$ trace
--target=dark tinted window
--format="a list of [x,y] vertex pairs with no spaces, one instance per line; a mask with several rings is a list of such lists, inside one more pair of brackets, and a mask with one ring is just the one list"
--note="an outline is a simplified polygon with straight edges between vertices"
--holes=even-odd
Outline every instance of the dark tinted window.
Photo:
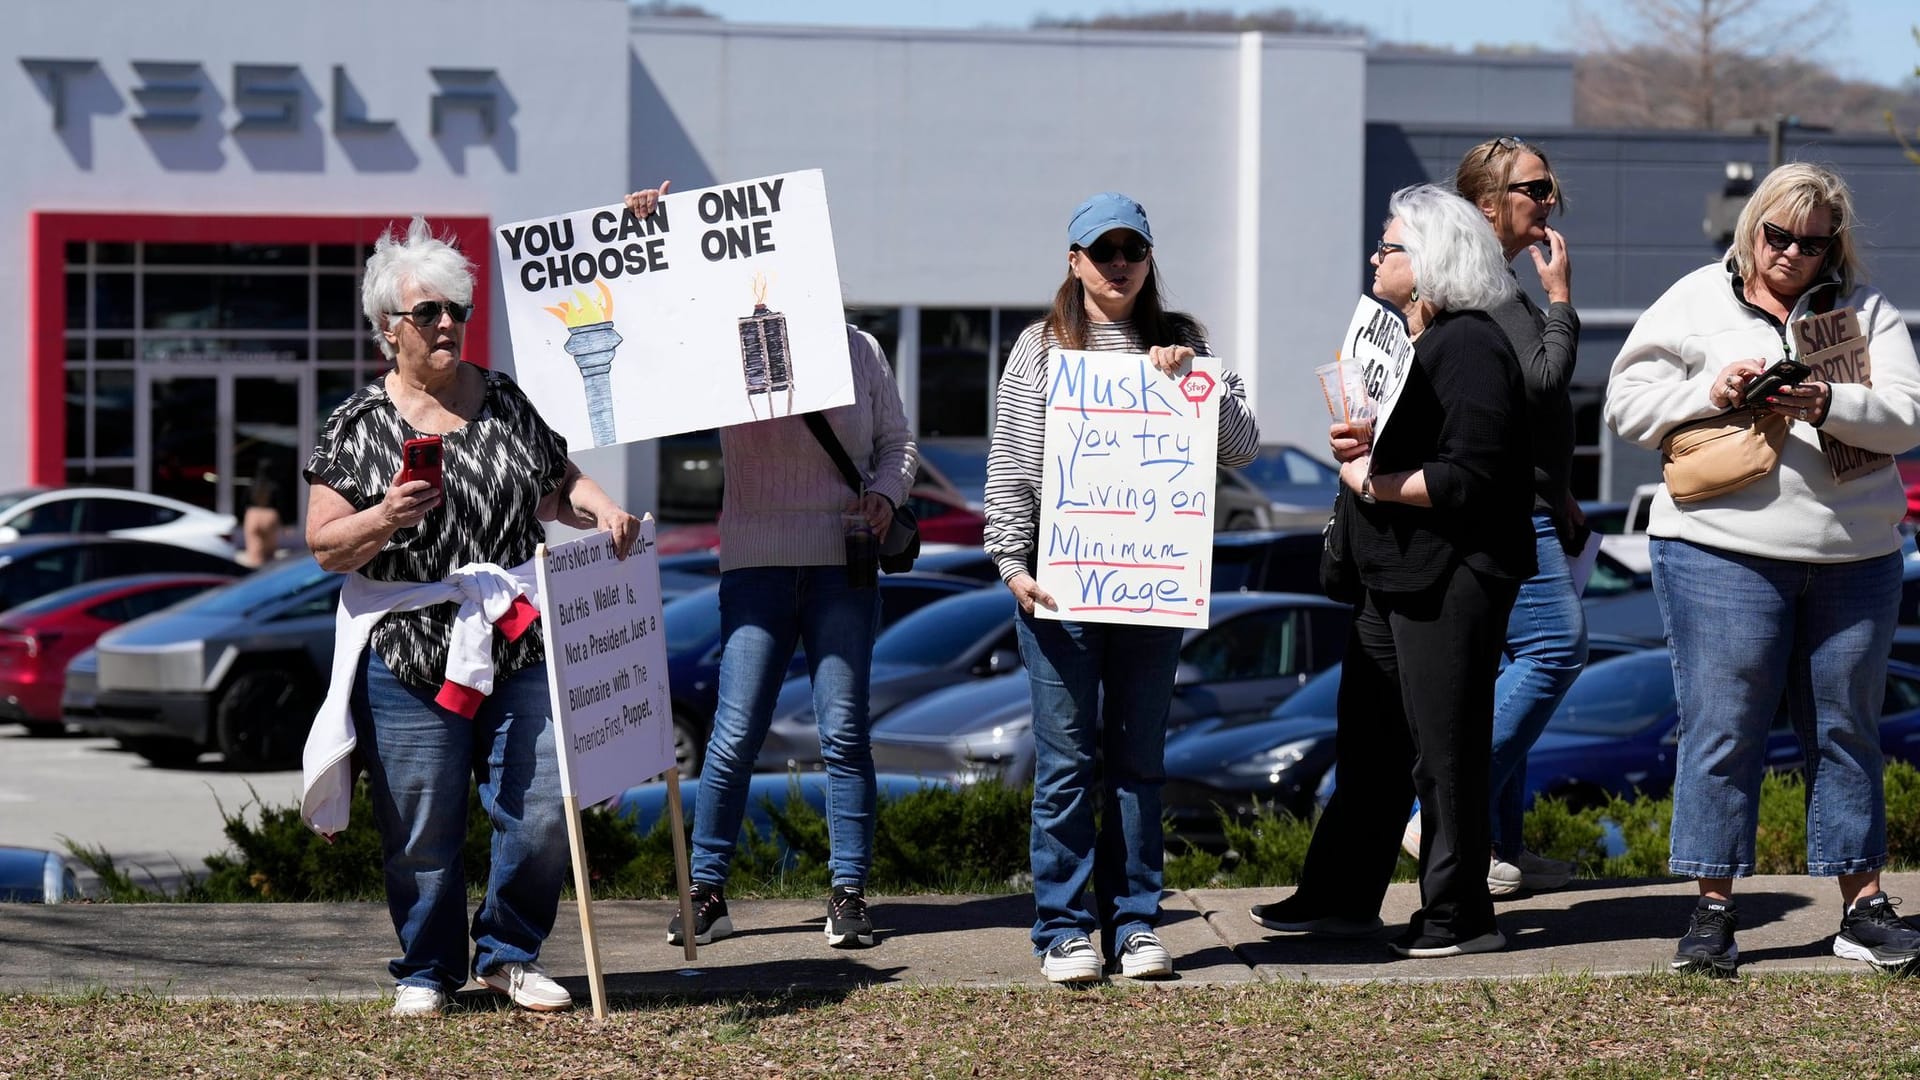
[[141,617],[165,609],[203,592],[212,586],[204,583],[196,583],[163,587],[147,590],[124,598],[127,620]]
[[79,500],[59,499],[37,505],[18,513],[5,523],[24,536],[79,532]]
[[193,600],[189,609],[209,614],[243,614],[262,606],[289,598],[329,577],[329,572],[324,570],[310,557],[288,560],[272,567],[260,570],[229,585],[202,595]]
[[0,568],[0,609],[7,609],[25,601],[39,597],[77,583],[87,576],[83,571],[92,565],[84,550],[76,546],[34,553],[15,560]]
[[1204,681],[1213,682],[1276,677],[1299,673],[1298,638],[1299,621],[1293,609],[1275,609],[1248,613],[1205,630],[1182,650],[1182,659],[1198,669]]
[[168,544],[124,542],[102,546],[98,554],[100,576],[122,576],[140,573],[165,572],[236,574],[242,569],[230,559]]
[[898,622],[901,618],[934,602],[967,590],[963,587],[941,582],[914,581],[894,582],[883,581],[880,587],[881,615],[880,626],[884,628]]
[[167,507],[126,499],[100,497],[75,500],[81,505],[80,532],[105,532],[158,525],[174,520],[181,516],[179,511]]
[[1675,699],[1669,655],[1664,649],[1627,655],[1590,666],[1583,671],[1549,722],[1549,729],[1563,733],[1609,736],[1633,735],[1673,713]]

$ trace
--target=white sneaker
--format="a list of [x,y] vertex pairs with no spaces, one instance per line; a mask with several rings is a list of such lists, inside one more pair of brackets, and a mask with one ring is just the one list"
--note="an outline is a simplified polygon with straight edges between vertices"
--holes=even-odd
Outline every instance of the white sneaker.
[[492,972],[478,975],[481,982],[492,989],[505,994],[517,1005],[533,1011],[560,1011],[573,1007],[573,999],[567,990],[547,975],[537,963],[514,963],[505,964]]
[[1169,952],[1153,933],[1142,931],[1127,937],[1119,957],[1121,975],[1128,978],[1161,977],[1171,976],[1174,972],[1173,961]]
[[420,1017],[442,1014],[449,1003],[448,995],[436,988],[400,983],[396,988],[390,1014],[397,1017]]
[[1498,856],[1491,856],[1487,879],[1488,894],[1496,897],[1512,895],[1522,889],[1524,882],[1524,876],[1520,867],[1514,864],[1502,861]]
[[1057,983],[1096,981],[1101,978],[1103,966],[1099,954],[1087,937],[1076,935],[1058,941],[1042,955],[1042,972],[1049,981]]
[[1563,888],[1571,879],[1575,870],[1572,862],[1548,858],[1523,849],[1517,861],[1524,887],[1533,892]]

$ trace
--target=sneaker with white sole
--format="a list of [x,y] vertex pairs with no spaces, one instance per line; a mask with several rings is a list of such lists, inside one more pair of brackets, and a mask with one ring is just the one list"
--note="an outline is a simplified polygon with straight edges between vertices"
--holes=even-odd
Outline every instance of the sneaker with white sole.
[[1056,941],[1042,956],[1042,972],[1050,982],[1065,983],[1096,981],[1102,977],[1103,966],[1098,952],[1086,936],[1072,935]]
[[1363,919],[1306,908],[1297,894],[1276,903],[1252,906],[1250,916],[1256,924],[1273,931],[1311,934],[1339,938],[1362,938],[1374,936],[1384,925],[1378,915]]
[[1118,958],[1120,975],[1129,978],[1167,977],[1175,973],[1171,955],[1154,933],[1142,931],[1130,935],[1126,940]]
[[408,984],[397,984],[390,1014],[397,1017],[414,1017],[437,1016],[444,1012],[450,1001],[449,996],[437,988]]
[[1503,861],[1497,855],[1491,857],[1487,877],[1487,886],[1489,894],[1496,897],[1509,896],[1522,890],[1524,877],[1521,868],[1517,865]]
[[[695,944],[704,945],[731,935],[733,929],[723,891],[720,887],[701,881],[694,881],[688,891],[694,918]],[[668,943],[675,945],[684,945],[681,914],[677,910],[671,917],[667,934]]]
[[1508,942],[1498,929],[1474,938],[1463,940],[1448,940],[1423,935],[1419,937],[1397,939],[1390,943],[1392,949],[1402,957],[1419,959],[1428,958],[1441,958],[1503,950]]
[[1882,891],[1861,899],[1845,912],[1841,928],[1834,941],[1833,952],[1838,957],[1867,962],[1879,970],[1907,974],[1920,968],[1920,931],[1896,914],[1894,909],[1900,900],[1888,898]]
[[545,973],[538,963],[509,962],[491,972],[476,975],[480,981],[491,989],[505,994],[516,1004],[531,1011],[549,1012],[570,1009],[574,1003],[570,993]]
[[1735,936],[1739,919],[1737,909],[1731,900],[1718,900],[1702,895],[1690,917],[1689,930],[1680,941],[1670,965],[1673,971],[1702,974],[1712,977],[1731,977],[1737,974],[1738,952]]
[[863,890],[859,886],[839,885],[832,887],[825,926],[825,935],[828,946],[836,948],[870,947],[875,941],[874,927],[869,914]]

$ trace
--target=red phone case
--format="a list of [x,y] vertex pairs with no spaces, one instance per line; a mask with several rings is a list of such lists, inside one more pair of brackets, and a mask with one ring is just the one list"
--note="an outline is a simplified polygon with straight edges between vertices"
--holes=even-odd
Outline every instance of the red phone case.
[[402,483],[423,479],[436,487],[441,487],[443,479],[442,458],[442,440],[437,435],[407,440],[403,445],[403,467],[401,478]]

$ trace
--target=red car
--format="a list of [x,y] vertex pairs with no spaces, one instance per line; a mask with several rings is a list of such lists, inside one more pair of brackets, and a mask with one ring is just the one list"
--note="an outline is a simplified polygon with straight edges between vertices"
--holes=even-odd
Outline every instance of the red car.
[[920,537],[923,543],[944,543],[977,546],[982,542],[985,519],[983,515],[966,504],[962,498],[943,489],[927,485],[918,485],[909,492],[908,505],[916,517]]
[[73,586],[17,606],[0,615],[0,721],[23,723],[31,734],[53,734],[62,730],[60,701],[68,662],[109,629],[172,605],[213,587],[233,582],[230,576],[170,573],[112,578]]

